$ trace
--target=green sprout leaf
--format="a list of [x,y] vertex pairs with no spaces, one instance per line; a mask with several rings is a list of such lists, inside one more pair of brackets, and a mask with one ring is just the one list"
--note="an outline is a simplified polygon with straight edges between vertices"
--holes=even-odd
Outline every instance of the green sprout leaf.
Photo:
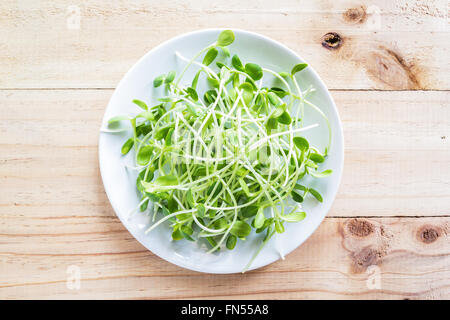
[[172,136],[174,129],[175,128],[170,128],[165,138],[165,146],[169,146],[172,145]]
[[247,63],[245,66],[245,71],[252,79],[256,81],[261,79],[263,77],[263,73],[262,69],[259,65],[252,63]]
[[220,47],[225,55],[226,57],[230,57],[231,54],[229,49],[226,47]]
[[313,171],[309,172],[310,174],[311,175],[317,178],[324,178],[330,176],[332,174],[332,170],[328,169],[329,170],[326,170],[322,172],[317,172]]
[[293,200],[299,203],[302,203],[304,200],[302,196],[296,192],[295,191],[291,191],[291,195]]
[[194,207],[195,207],[195,203],[192,193],[191,189],[190,188],[187,192],[186,197],[187,202],[191,208]]
[[300,190],[305,192],[309,189],[308,188],[302,185],[298,184],[297,183],[294,187],[295,189]]
[[214,90],[209,90],[205,92],[204,97],[204,101],[208,104],[212,104],[215,100],[217,96],[217,92]]
[[206,210],[204,205],[202,204],[198,204],[197,207],[197,213],[199,217],[203,218],[205,215]]
[[144,110],[148,110],[148,107],[146,103],[140,100],[136,99],[132,100],[133,103],[137,105]]
[[240,220],[236,221],[232,228],[231,227],[230,233],[240,238],[243,238],[249,235],[251,231],[251,229],[250,225],[243,221],[238,221]]
[[264,224],[265,220],[264,209],[262,208],[261,207],[258,211],[257,215],[255,217],[254,225],[257,229],[261,228]]
[[219,88],[220,84],[218,80],[214,78],[208,77],[207,80],[210,85],[215,88]]
[[201,73],[201,70],[199,70],[194,77],[194,78],[191,85],[192,89],[194,89],[195,90],[197,86],[198,81],[200,73]]
[[157,130],[154,137],[156,141],[157,140],[161,140],[164,139],[167,135],[169,131],[172,127],[172,125],[167,125]]
[[191,236],[193,234],[193,230],[190,226],[186,225],[182,225],[180,228],[181,231],[185,234]]
[[156,77],[153,82],[153,85],[155,88],[161,86],[163,84],[165,77],[164,75],[159,75],[161,76]]
[[269,130],[270,130],[274,129],[273,130],[277,129],[278,125],[278,122],[276,118],[269,118],[266,124],[266,128]]
[[188,94],[194,101],[198,101],[198,95],[195,89],[194,89],[190,87],[189,86],[186,90]]
[[280,234],[283,233],[284,233],[285,229],[283,224],[278,220],[276,220],[275,223],[275,228],[276,232]]
[[242,72],[246,71],[245,70],[243,65],[241,61],[237,55],[233,55],[231,63],[234,68]]
[[257,206],[245,206],[241,211],[241,215],[245,218],[250,218],[256,215],[259,209]]
[[278,122],[282,124],[287,125],[291,124],[292,120],[290,114],[286,111],[285,111],[278,117],[277,118]]
[[176,241],[178,240],[182,240],[184,237],[180,229],[178,227],[177,229],[173,231],[172,235],[172,239]]
[[170,175],[166,175],[164,176],[160,176],[155,180],[154,184],[161,186],[171,186],[176,185],[178,184],[178,180],[176,176]]
[[225,47],[233,43],[235,38],[233,31],[229,30],[225,30],[220,33],[217,41],[217,45],[223,47]]
[[207,66],[211,64],[214,61],[218,54],[218,50],[215,48],[211,48],[206,54],[204,58],[202,63]]
[[285,221],[290,222],[297,222],[301,221],[306,218],[306,213],[304,212],[293,212],[286,215],[282,216],[279,217]]
[[130,120],[131,118],[129,116],[119,115],[120,116],[115,116],[111,118],[108,120],[108,124],[111,124],[116,123],[120,121],[126,120]]
[[268,92],[267,97],[269,101],[272,105],[276,106],[280,104],[280,100],[277,95],[278,94],[276,94],[272,92]]
[[288,95],[289,95],[289,93],[282,89],[277,87],[272,87],[270,90],[270,92],[275,93],[279,98],[283,98]]
[[170,71],[167,75],[164,81],[167,84],[171,83],[175,79],[176,73],[175,71]]
[[216,62],[217,67],[220,69],[224,68],[228,68],[224,63],[220,62]]
[[301,137],[294,137],[293,140],[294,143],[299,150],[303,151],[307,151],[309,148],[309,144],[307,140],[305,138]]
[[237,242],[237,238],[236,236],[231,234],[232,235],[229,235],[227,239],[226,244],[227,249],[232,250],[235,248]]
[[292,77],[293,76],[298,72],[302,71],[304,69],[308,66],[306,63],[301,63],[296,65],[292,68],[291,73]]
[[325,160],[325,158],[321,155],[317,153],[311,153],[309,157],[309,159],[310,159],[315,162],[318,163],[323,163]]
[[141,204],[140,209],[141,212],[145,212],[143,211],[147,210],[149,202],[150,201],[145,201],[145,202]]
[[242,93],[244,101],[247,106],[249,106],[253,99],[253,87],[247,82],[243,82],[238,88],[244,91]]
[[146,119],[150,121],[152,121],[156,118],[155,117],[152,111],[145,111],[141,113],[136,117],[146,118],[144,119]]
[[134,144],[134,140],[133,138],[129,138],[123,145],[121,149],[121,152],[124,156],[125,155],[130,151]]
[[323,198],[321,194],[316,190],[312,188],[309,188],[309,192],[320,202],[323,202]]
[[286,104],[282,104],[277,106],[272,114],[273,119],[274,118],[278,118],[279,117],[285,112],[286,108]]
[[248,187],[243,178],[239,178],[239,180],[238,180],[241,187],[245,193],[248,197],[251,197],[251,195],[249,191]]
[[140,165],[146,165],[149,163],[151,155],[152,155],[153,151],[153,147],[151,146],[144,146],[139,149],[137,156],[137,163]]

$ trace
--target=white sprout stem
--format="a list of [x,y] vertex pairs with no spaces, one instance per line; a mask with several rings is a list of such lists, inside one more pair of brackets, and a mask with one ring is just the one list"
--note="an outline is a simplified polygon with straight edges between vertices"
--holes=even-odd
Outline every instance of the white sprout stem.
[[[284,260],[285,258],[285,257],[282,250],[281,251],[279,240],[278,233],[275,233],[275,240],[276,250],[277,250],[279,254],[281,259]],[[272,207],[271,209],[271,214],[273,218],[274,216],[274,211]]]
[[142,201],[138,204],[136,208],[133,209],[128,212],[128,219],[130,219],[134,213],[138,212],[137,211],[141,206],[142,205],[150,199],[148,197],[144,197]]
[[318,127],[318,124],[313,124],[311,125],[306,127],[300,128],[295,129],[281,132],[273,134],[262,139],[250,146],[248,149],[250,151],[254,150],[256,148],[267,141],[276,137],[282,136],[287,134],[301,132],[305,131]]
[[[178,85],[185,73],[193,62],[197,58],[204,52],[209,49],[213,47],[217,43],[214,43],[204,48],[197,53],[191,60],[187,60],[188,62],[188,63],[183,70],[178,78],[175,83],[175,85]],[[182,57],[181,55],[180,53],[180,57]]]
[[172,213],[162,218],[155,223],[146,230],[145,233],[146,234],[150,232],[154,229],[159,225],[165,221],[171,218],[181,214],[187,213],[191,213],[196,211],[196,209],[192,209],[188,210],[184,210]]
[[[243,99],[241,94],[239,94],[239,98],[240,98],[243,104],[245,110],[249,117],[253,118],[250,111],[246,105],[244,100]],[[282,155],[285,161],[286,173],[286,177],[288,174],[288,170],[289,170],[288,166],[289,162],[283,152]],[[262,132],[266,139],[268,137],[265,131],[258,123],[255,123],[255,124],[259,130],[259,132]],[[269,143],[270,151],[271,149],[271,154],[273,154],[273,147],[269,138],[269,140],[266,141]],[[270,169],[269,176],[271,176],[272,172],[272,166],[271,164]],[[281,147],[278,142],[279,141],[275,141],[275,142],[281,150]],[[256,139],[258,135],[254,135],[254,139]],[[282,167],[280,171],[283,169]]]
[[193,219],[198,226],[202,229],[208,232],[213,233],[218,233],[222,232],[226,230],[225,228],[219,229],[211,229],[206,227],[199,222],[195,215],[196,214],[192,214]]
[[[207,253],[211,253],[218,249],[223,242],[234,225],[236,221],[238,213],[237,209],[234,209],[235,213],[233,219],[233,220],[228,228],[220,240],[215,247],[214,247]],[[225,186],[226,190],[228,191],[233,203],[236,205],[237,203],[235,198],[234,195],[226,184],[222,179],[220,176],[218,177]],[[236,171],[236,167],[233,173],[233,177]]]
[[[214,76],[214,78],[218,79],[218,77],[215,72],[210,69],[209,67],[205,66],[205,65],[193,60],[189,60],[183,56],[177,51],[175,52],[176,56],[182,60],[189,62],[198,66],[207,72],[209,75]],[[188,65],[189,67],[189,64]],[[177,83],[178,85],[178,82]]]

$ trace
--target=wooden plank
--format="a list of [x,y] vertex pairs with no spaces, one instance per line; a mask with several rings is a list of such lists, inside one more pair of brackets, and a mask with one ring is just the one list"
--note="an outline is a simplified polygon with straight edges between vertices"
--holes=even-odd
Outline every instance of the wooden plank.
[[[62,219],[49,219],[41,217],[31,217],[10,216],[2,219],[0,225],[0,299],[25,298],[155,298],[161,299],[178,298],[204,299],[209,298],[263,298],[267,299],[294,298],[341,298],[350,299],[371,298],[450,299],[450,242],[447,235],[450,230],[450,217],[361,219],[327,218],[315,233],[299,248],[287,256],[285,260],[246,274],[224,275],[201,274],[179,268],[162,260],[146,250],[124,229],[118,219],[79,217],[69,217]],[[69,290],[66,285],[68,277],[67,268],[73,265],[79,267],[81,272],[80,290]]]
[[[180,0],[172,1],[136,1],[132,3],[115,1],[105,6],[100,0],[91,0],[74,7],[72,1],[22,1],[7,0],[0,3],[0,46],[0,88],[113,88],[124,74],[140,57],[160,43],[182,33],[205,28],[224,27],[246,29],[264,34],[286,44],[300,54],[321,76],[331,89],[423,89],[450,90],[450,65],[448,61],[446,44],[448,39],[447,0],[426,1],[380,1],[375,4],[370,0],[322,1],[297,1],[293,0],[244,2],[238,0],[185,2]],[[337,50],[330,50],[322,45],[324,35],[331,32],[339,34],[342,44]],[[77,10],[79,10],[79,29],[77,25]]]
[[417,216],[430,215],[449,215],[450,170],[448,168],[450,153],[449,143],[450,121],[442,119],[450,119],[449,93],[413,92],[333,92],[341,117],[344,130],[345,144],[345,158],[344,173],[340,191],[330,214],[350,216],[367,215],[385,216],[390,215],[400,216],[405,215]]
[[[333,95],[340,110],[343,123],[346,149],[344,175],[338,195],[329,216],[449,216],[450,190],[450,170],[448,166],[450,159],[450,117],[448,105],[450,92],[362,92],[334,91]],[[2,115],[0,122],[0,175],[2,182],[0,188],[0,214],[34,216],[94,216],[103,215],[110,211],[99,173],[97,152],[98,132],[105,107],[112,90],[4,90],[0,92]]]

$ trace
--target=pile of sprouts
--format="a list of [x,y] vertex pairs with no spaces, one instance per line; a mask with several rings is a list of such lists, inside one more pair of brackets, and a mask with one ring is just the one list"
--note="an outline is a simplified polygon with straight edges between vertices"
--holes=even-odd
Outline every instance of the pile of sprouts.
[[[151,223],[147,233],[164,223],[170,225],[173,240],[204,241],[209,245],[209,252],[226,249],[233,250],[239,241],[243,241],[254,231],[261,235],[261,246],[249,260],[246,270],[259,252],[274,234],[285,232],[285,223],[299,222],[307,216],[300,205],[309,194],[320,202],[324,201],[318,190],[302,185],[301,180],[307,175],[317,178],[327,177],[332,171],[318,169],[326,158],[331,142],[331,129],[327,118],[319,108],[308,100],[307,96],[313,89],[301,90],[295,76],[299,72],[306,68],[307,64],[301,63],[294,66],[290,73],[273,71],[250,62],[244,64],[236,54],[232,56],[228,47],[234,40],[234,34],[230,29],[219,33],[217,41],[199,51],[192,59],[187,59],[176,51],[176,55],[185,65],[184,70],[177,76],[175,70],[154,79],[153,87],[164,87],[164,95],[158,98],[158,104],[151,107],[141,100],[132,101],[143,110],[135,116],[117,116],[110,119],[109,125],[125,120],[130,122],[133,135],[122,145],[121,152],[124,156],[132,150],[135,163],[134,169],[140,170],[135,184],[142,200],[136,210],[152,212]],[[304,108],[311,108],[320,114],[327,122],[329,134],[328,144],[323,153],[311,145],[303,135],[306,131],[315,129],[319,124],[304,126]],[[265,75],[275,78],[282,86],[269,88],[262,84]],[[184,75],[189,68],[196,68],[197,72],[188,85],[182,84]],[[201,78],[205,78],[207,84],[201,93],[198,83]]]

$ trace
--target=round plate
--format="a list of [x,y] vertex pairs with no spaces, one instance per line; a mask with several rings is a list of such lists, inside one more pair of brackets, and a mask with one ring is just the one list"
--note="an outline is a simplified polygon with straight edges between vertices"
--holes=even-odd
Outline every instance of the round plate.
[[[170,227],[165,223],[148,234],[143,233],[151,223],[150,216],[140,212],[134,213],[130,218],[129,213],[139,204],[139,195],[135,184],[137,172],[124,167],[125,163],[132,165],[132,156],[123,157],[119,151],[129,133],[115,134],[101,132],[99,142],[99,157],[101,174],[106,192],[113,208],[124,225],[137,240],[155,254],[172,263],[185,268],[201,272],[214,273],[232,273],[241,272],[259,246],[264,233],[258,234],[253,233],[244,241],[239,241],[235,249],[231,251],[225,249],[213,254],[207,254],[205,248],[197,242],[182,241],[172,241]],[[324,202],[320,203],[311,197],[306,198],[303,206],[307,214],[306,220],[296,223],[287,223],[285,232],[272,238],[256,258],[249,270],[258,268],[271,263],[295,249],[309,237],[324,219],[336,195],[343,169],[343,133],[337,109],[325,85],[310,65],[296,75],[302,89],[312,86],[317,90],[308,97],[329,117],[333,135],[332,145],[326,161],[321,165],[321,169],[333,169],[333,174],[326,178],[306,181],[305,185],[314,187],[322,193]],[[111,116],[126,114],[137,114],[139,108],[132,103],[132,99],[139,99],[152,104],[156,104],[157,93],[152,84],[154,78],[171,70],[180,72],[185,63],[175,56],[176,51],[189,58],[201,49],[216,41],[218,34],[223,30],[215,29],[206,29],[182,35],[165,42],[149,52],[136,63],[119,83],[110,100],[103,119],[103,128]],[[273,40],[258,34],[241,30],[233,30],[235,34],[235,41],[229,48],[232,54],[237,53],[243,62],[253,62],[276,71],[290,71],[294,65],[305,61],[289,48]],[[326,144],[328,132],[325,122],[313,112],[306,111],[305,118],[309,123],[319,122],[320,127],[307,132],[311,144],[323,150]],[[191,68],[183,80],[190,81],[193,77],[196,68]]]

